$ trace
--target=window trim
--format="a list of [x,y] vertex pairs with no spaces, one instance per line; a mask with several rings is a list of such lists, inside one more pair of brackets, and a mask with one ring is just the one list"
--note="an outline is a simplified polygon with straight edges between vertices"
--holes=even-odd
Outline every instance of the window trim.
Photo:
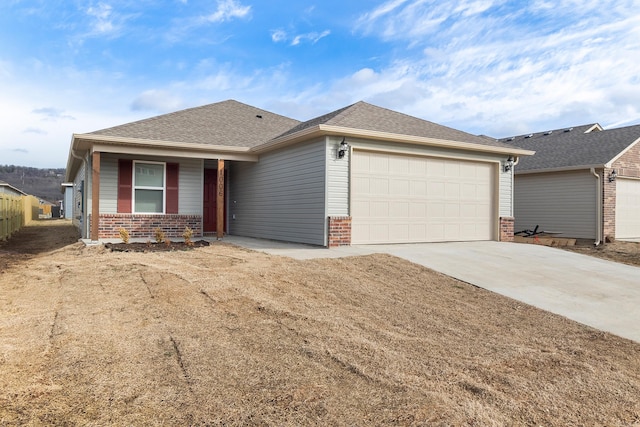
[[[166,162],[149,161],[139,160],[133,160],[132,169],[132,193],[131,208],[132,214],[159,215],[164,215],[166,212],[167,172]],[[136,164],[154,164],[163,166],[163,182],[162,187],[138,186],[136,184]],[[136,210],[136,190],[153,190],[162,192],[162,212],[140,212]]]

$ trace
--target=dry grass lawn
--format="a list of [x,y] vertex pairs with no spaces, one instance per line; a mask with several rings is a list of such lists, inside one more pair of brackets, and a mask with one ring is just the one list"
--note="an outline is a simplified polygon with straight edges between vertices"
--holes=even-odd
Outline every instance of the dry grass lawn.
[[640,426],[640,345],[489,292],[386,254],[331,260],[301,261],[254,252],[222,243],[183,252],[117,253],[76,243],[74,231],[65,221],[50,221],[26,228],[7,244],[0,245],[0,425],[497,425],[581,425]]

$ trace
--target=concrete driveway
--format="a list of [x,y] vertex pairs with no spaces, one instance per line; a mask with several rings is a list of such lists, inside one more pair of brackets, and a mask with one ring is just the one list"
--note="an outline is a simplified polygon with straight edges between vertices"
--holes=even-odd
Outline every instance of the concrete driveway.
[[299,259],[330,258],[377,253],[386,253],[400,257],[472,284],[611,333],[640,342],[640,268],[621,264],[545,246],[495,242],[475,242],[355,246],[330,249],[230,236],[225,241],[269,253],[287,256]]

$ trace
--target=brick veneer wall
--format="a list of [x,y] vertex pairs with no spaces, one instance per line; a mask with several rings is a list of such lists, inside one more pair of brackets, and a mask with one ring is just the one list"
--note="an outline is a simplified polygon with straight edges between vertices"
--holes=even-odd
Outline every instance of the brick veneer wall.
[[612,164],[612,168],[606,169],[603,178],[604,191],[603,192],[603,232],[605,237],[615,237],[615,216],[616,194],[616,181],[610,183],[608,179],[610,175],[611,171],[615,169],[618,177],[640,178],[640,142],[635,145],[622,156]]
[[617,160],[613,163],[612,168],[616,170],[618,176],[623,177],[640,178],[640,143],[638,143]]
[[614,238],[615,236],[615,216],[616,194],[616,185],[615,181],[609,183],[609,177],[613,169],[606,168],[602,171],[597,171],[602,175],[600,179],[603,186],[602,205],[603,235],[606,243],[607,237]]
[[338,217],[328,217],[328,247],[348,246],[351,245],[351,227],[352,219],[348,216],[340,216]]
[[514,242],[514,229],[515,219],[512,217],[500,217],[500,233],[499,240],[505,242]]
[[120,238],[119,229],[121,227],[127,230],[131,238],[147,238],[153,240],[155,236],[155,228],[161,228],[167,238],[181,238],[186,226],[192,229],[195,237],[202,237],[202,215],[180,215],[176,214],[162,215],[117,214],[100,214],[99,238]]

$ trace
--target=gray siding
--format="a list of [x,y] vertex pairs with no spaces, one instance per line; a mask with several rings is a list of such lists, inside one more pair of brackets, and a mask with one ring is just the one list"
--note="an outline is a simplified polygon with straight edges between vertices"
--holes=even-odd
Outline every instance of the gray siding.
[[64,207],[64,219],[73,219],[74,215],[74,204],[73,200],[74,196],[74,192],[73,187],[65,187],[63,209]]
[[199,159],[175,159],[170,161],[179,163],[179,214],[186,215],[202,215],[203,211],[203,203],[202,199],[203,195],[203,161]]
[[262,155],[258,163],[238,162],[231,169],[229,181],[230,188],[229,201],[229,234],[320,245],[326,245],[325,192],[325,173],[326,143],[322,140],[302,143],[280,150]]
[[88,183],[85,179],[86,169],[84,161],[73,181],[73,224],[81,231],[81,237],[85,238],[87,237],[86,228],[84,224],[87,213],[87,206],[84,206],[84,212],[83,209],[82,184],[85,188],[85,194]]
[[540,230],[561,233],[560,236],[591,239],[596,237],[596,198],[597,180],[590,172],[584,171],[515,175],[515,232],[526,229],[534,229],[535,225],[540,225]]
[[156,161],[179,163],[179,213],[186,215],[198,215],[202,214],[203,175],[203,161],[199,159],[184,159],[149,157],[142,158],[134,156],[103,154],[101,158],[100,203],[100,209],[101,213],[117,213],[117,191],[118,169],[118,159],[122,159]]
[[100,175],[100,213],[117,213],[117,196],[118,174],[118,158],[109,156],[104,154],[101,156]]
[[327,138],[326,150],[327,172],[327,216],[349,216],[349,175],[350,155],[348,151],[343,159],[337,159],[337,148],[341,141],[341,138]]

